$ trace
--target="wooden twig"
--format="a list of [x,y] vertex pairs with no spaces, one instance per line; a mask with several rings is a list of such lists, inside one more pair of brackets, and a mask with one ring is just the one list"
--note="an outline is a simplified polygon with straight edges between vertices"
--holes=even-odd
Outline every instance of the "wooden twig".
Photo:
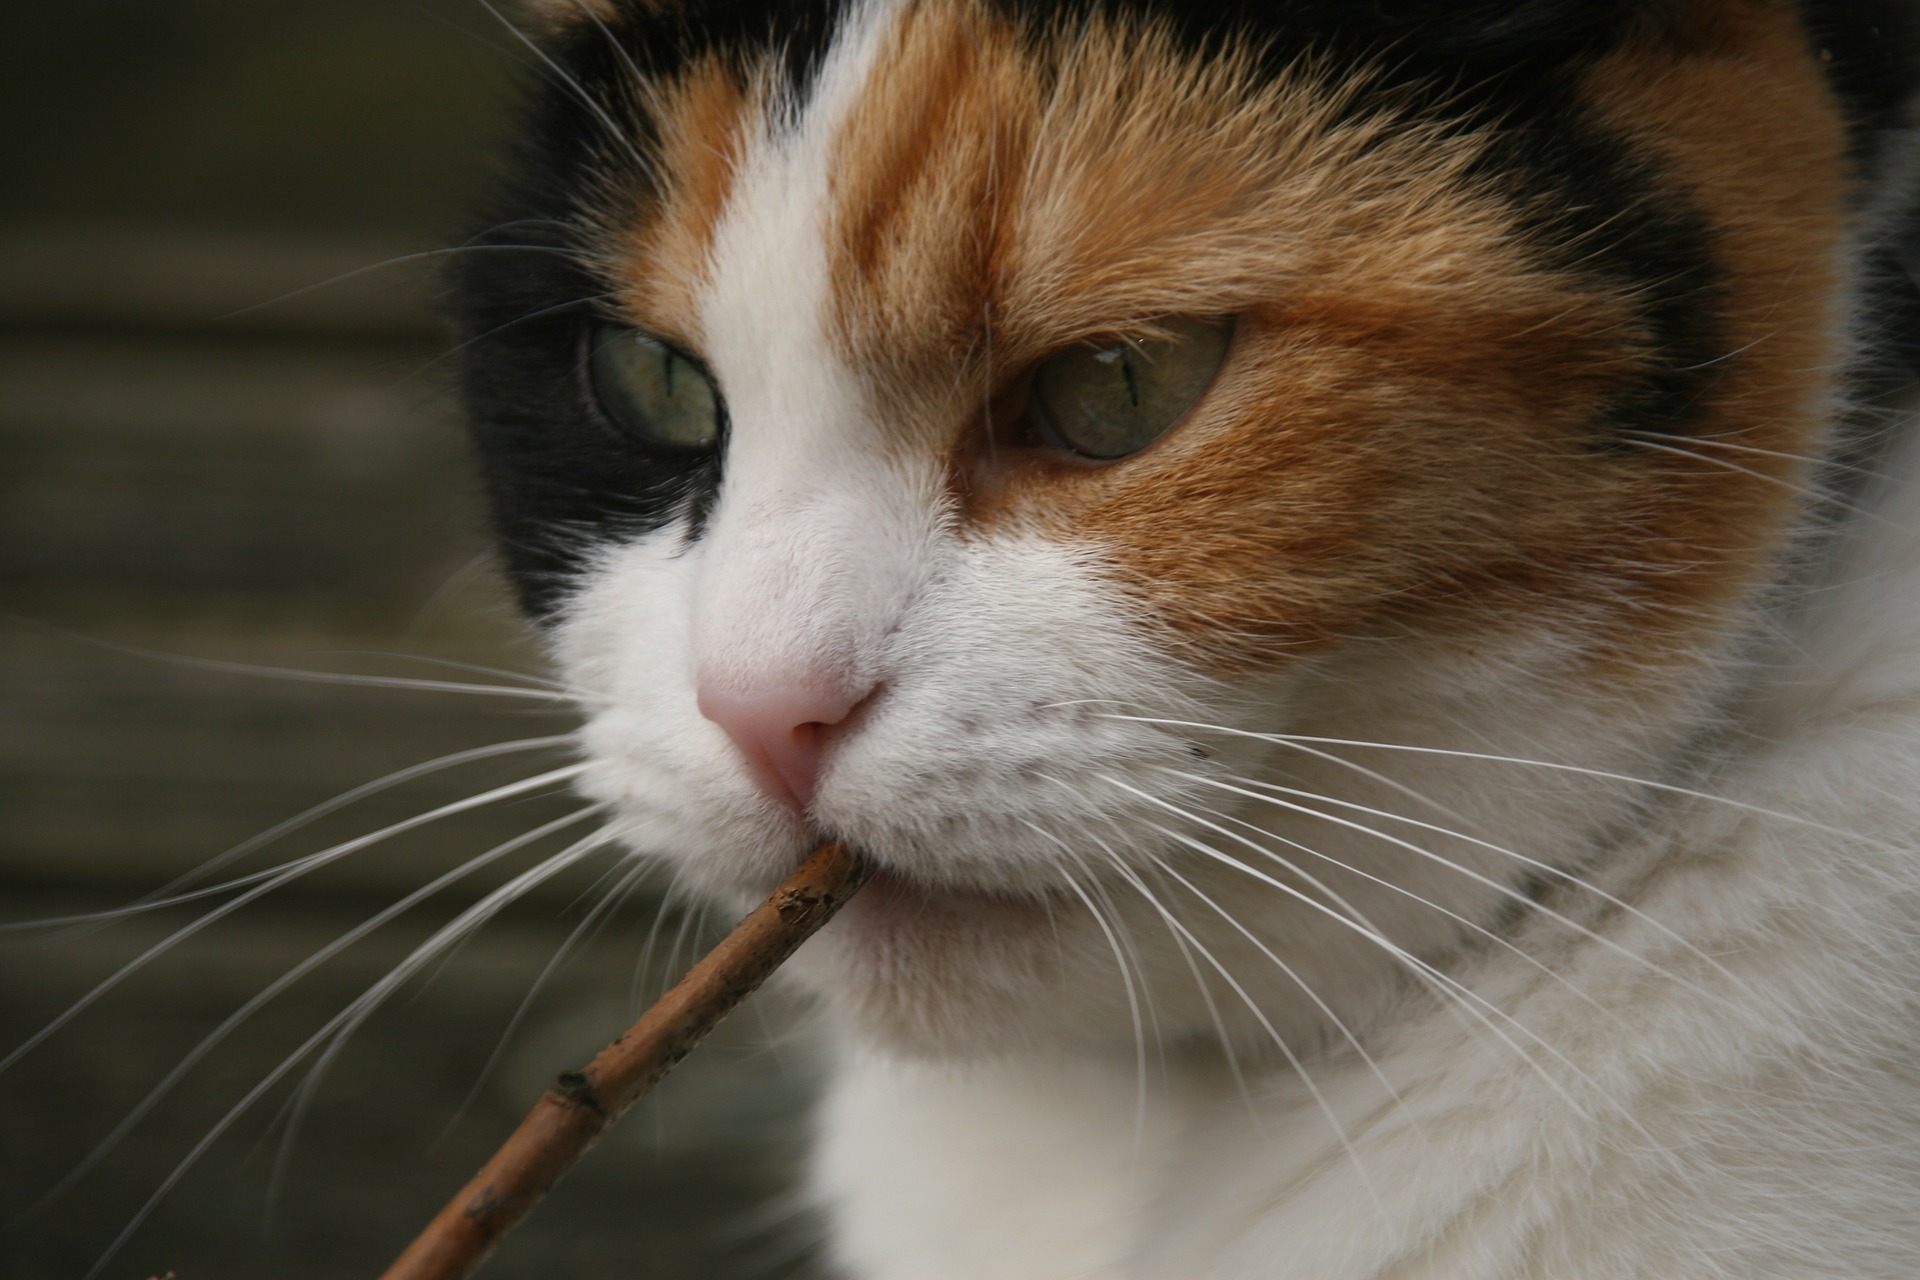
[[454,1280],[471,1275],[505,1235],[628,1107],[653,1086],[832,915],[865,882],[870,870],[848,846],[836,841],[817,849],[766,901],[756,908],[633,1025],[579,1071],[562,1074],[507,1141],[383,1274],[381,1280]]

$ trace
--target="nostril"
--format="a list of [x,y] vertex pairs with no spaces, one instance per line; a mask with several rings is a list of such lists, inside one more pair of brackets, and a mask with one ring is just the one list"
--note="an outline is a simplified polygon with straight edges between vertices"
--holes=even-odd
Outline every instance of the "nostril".
[[800,686],[787,688],[736,691],[702,685],[697,695],[699,712],[724,730],[740,751],[754,779],[765,791],[794,808],[804,810],[812,801],[825,749],[825,729],[845,719],[865,695],[847,696],[826,688]]

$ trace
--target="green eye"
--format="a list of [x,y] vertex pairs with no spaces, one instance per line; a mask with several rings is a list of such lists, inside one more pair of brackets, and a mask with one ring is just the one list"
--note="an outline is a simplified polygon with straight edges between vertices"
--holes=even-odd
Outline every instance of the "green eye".
[[1145,448],[1173,426],[1207,389],[1224,359],[1232,330],[1232,321],[1178,318],[1163,322],[1161,336],[1137,342],[1073,348],[1057,353],[1040,366],[1033,381],[1032,411],[1046,440],[1089,458],[1108,460],[1124,457]]
[[622,428],[647,442],[685,449],[712,449],[719,441],[721,422],[720,398],[711,380],[698,365],[661,343],[633,329],[602,325],[593,333],[590,366],[592,386],[603,410]]

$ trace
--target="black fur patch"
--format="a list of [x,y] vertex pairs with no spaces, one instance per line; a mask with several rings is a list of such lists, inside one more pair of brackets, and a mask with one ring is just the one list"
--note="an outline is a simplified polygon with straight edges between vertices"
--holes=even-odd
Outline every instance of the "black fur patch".
[[1878,142],[1885,130],[1912,122],[1911,111],[1920,82],[1920,12],[1912,0],[1802,0],[1801,9],[1816,56],[1820,58],[1849,115],[1855,160],[1870,168],[1880,159]]
[[[1867,342],[1854,375],[1854,394],[1867,408],[1843,421],[1840,439],[1822,486],[1837,498],[1828,513],[1837,520],[1865,487],[1867,478],[1881,469],[1901,435],[1901,419],[1880,409],[1887,397],[1907,390],[1920,375],[1920,206],[1910,185],[1904,209],[1896,202],[1885,210],[1889,223],[1880,243],[1860,271],[1862,332]],[[1886,205],[1882,182],[1903,160],[1898,151],[1920,120],[1920,8],[1910,0],[1803,0],[1801,7],[1812,43],[1849,115],[1853,159],[1863,174],[1863,191],[1869,199]]]
[[547,49],[566,77],[545,70],[531,87],[519,143],[486,229],[471,238],[449,274],[451,307],[462,344],[462,395],[508,566],[525,609],[538,618],[554,613],[592,548],[611,540],[648,532],[688,517],[696,531],[721,482],[720,458],[649,449],[609,423],[594,402],[583,364],[584,335],[611,315],[599,300],[612,287],[584,266],[587,247],[576,228],[593,195],[613,187],[642,193],[649,183],[631,144],[646,139],[651,123],[637,110],[633,76],[664,77],[706,55],[762,60],[775,51],[795,96],[804,96],[833,33],[838,5],[826,0],[723,0],[698,5],[698,23],[679,11],[662,14],[638,9],[614,25],[579,21]]

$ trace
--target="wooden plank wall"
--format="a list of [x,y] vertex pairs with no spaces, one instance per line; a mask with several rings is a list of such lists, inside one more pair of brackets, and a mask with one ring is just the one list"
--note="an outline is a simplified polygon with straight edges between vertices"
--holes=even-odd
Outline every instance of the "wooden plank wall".
[[[0,921],[122,904],[309,806],[393,770],[484,743],[565,731],[573,720],[532,703],[300,682],[213,668],[220,662],[440,679],[453,661],[538,673],[540,660],[494,575],[463,444],[448,398],[429,264],[417,262],[321,281],[444,243],[472,200],[514,63],[512,41],[474,0],[265,5],[257,0],[97,0],[22,10],[0,48],[0,113],[32,124],[0,135],[0,491]],[[647,882],[544,988],[483,1082],[482,1071],[525,994],[609,886],[610,857],[504,918],[365,1026],[304,1105],[298,1143],[274,1174],[291,1079],[210,1149],[104,1274],[317,1279],[374,1273],[514,1121],[548,1076],[607,1039],[694,945]],[[121,1123],[207,1033],[290,967],[438,872],[569,808],[557,795],[508,805],[365,850],[183,942],[0,1077],[0,1275],[16,1280],[80,1276],[222,1114],[335,1012],[506,870],[481,875],[326,964],[212,1050],[88,1176],[41,1214],[17,1221]],[[797,1012],[774,1001],[746,1016],[592,1161],[488,1269],[490,1277],[786,1275],[805,1270],[804,1232],[754,1215],[785,1183],[811,1070],[794,1040]],[[194,914],[185,908],[98,929],[0,937],[0,1057]],[[359,835],[535,769],[532,758],[450,771],[330,817],[236,867],[245,871]]]

